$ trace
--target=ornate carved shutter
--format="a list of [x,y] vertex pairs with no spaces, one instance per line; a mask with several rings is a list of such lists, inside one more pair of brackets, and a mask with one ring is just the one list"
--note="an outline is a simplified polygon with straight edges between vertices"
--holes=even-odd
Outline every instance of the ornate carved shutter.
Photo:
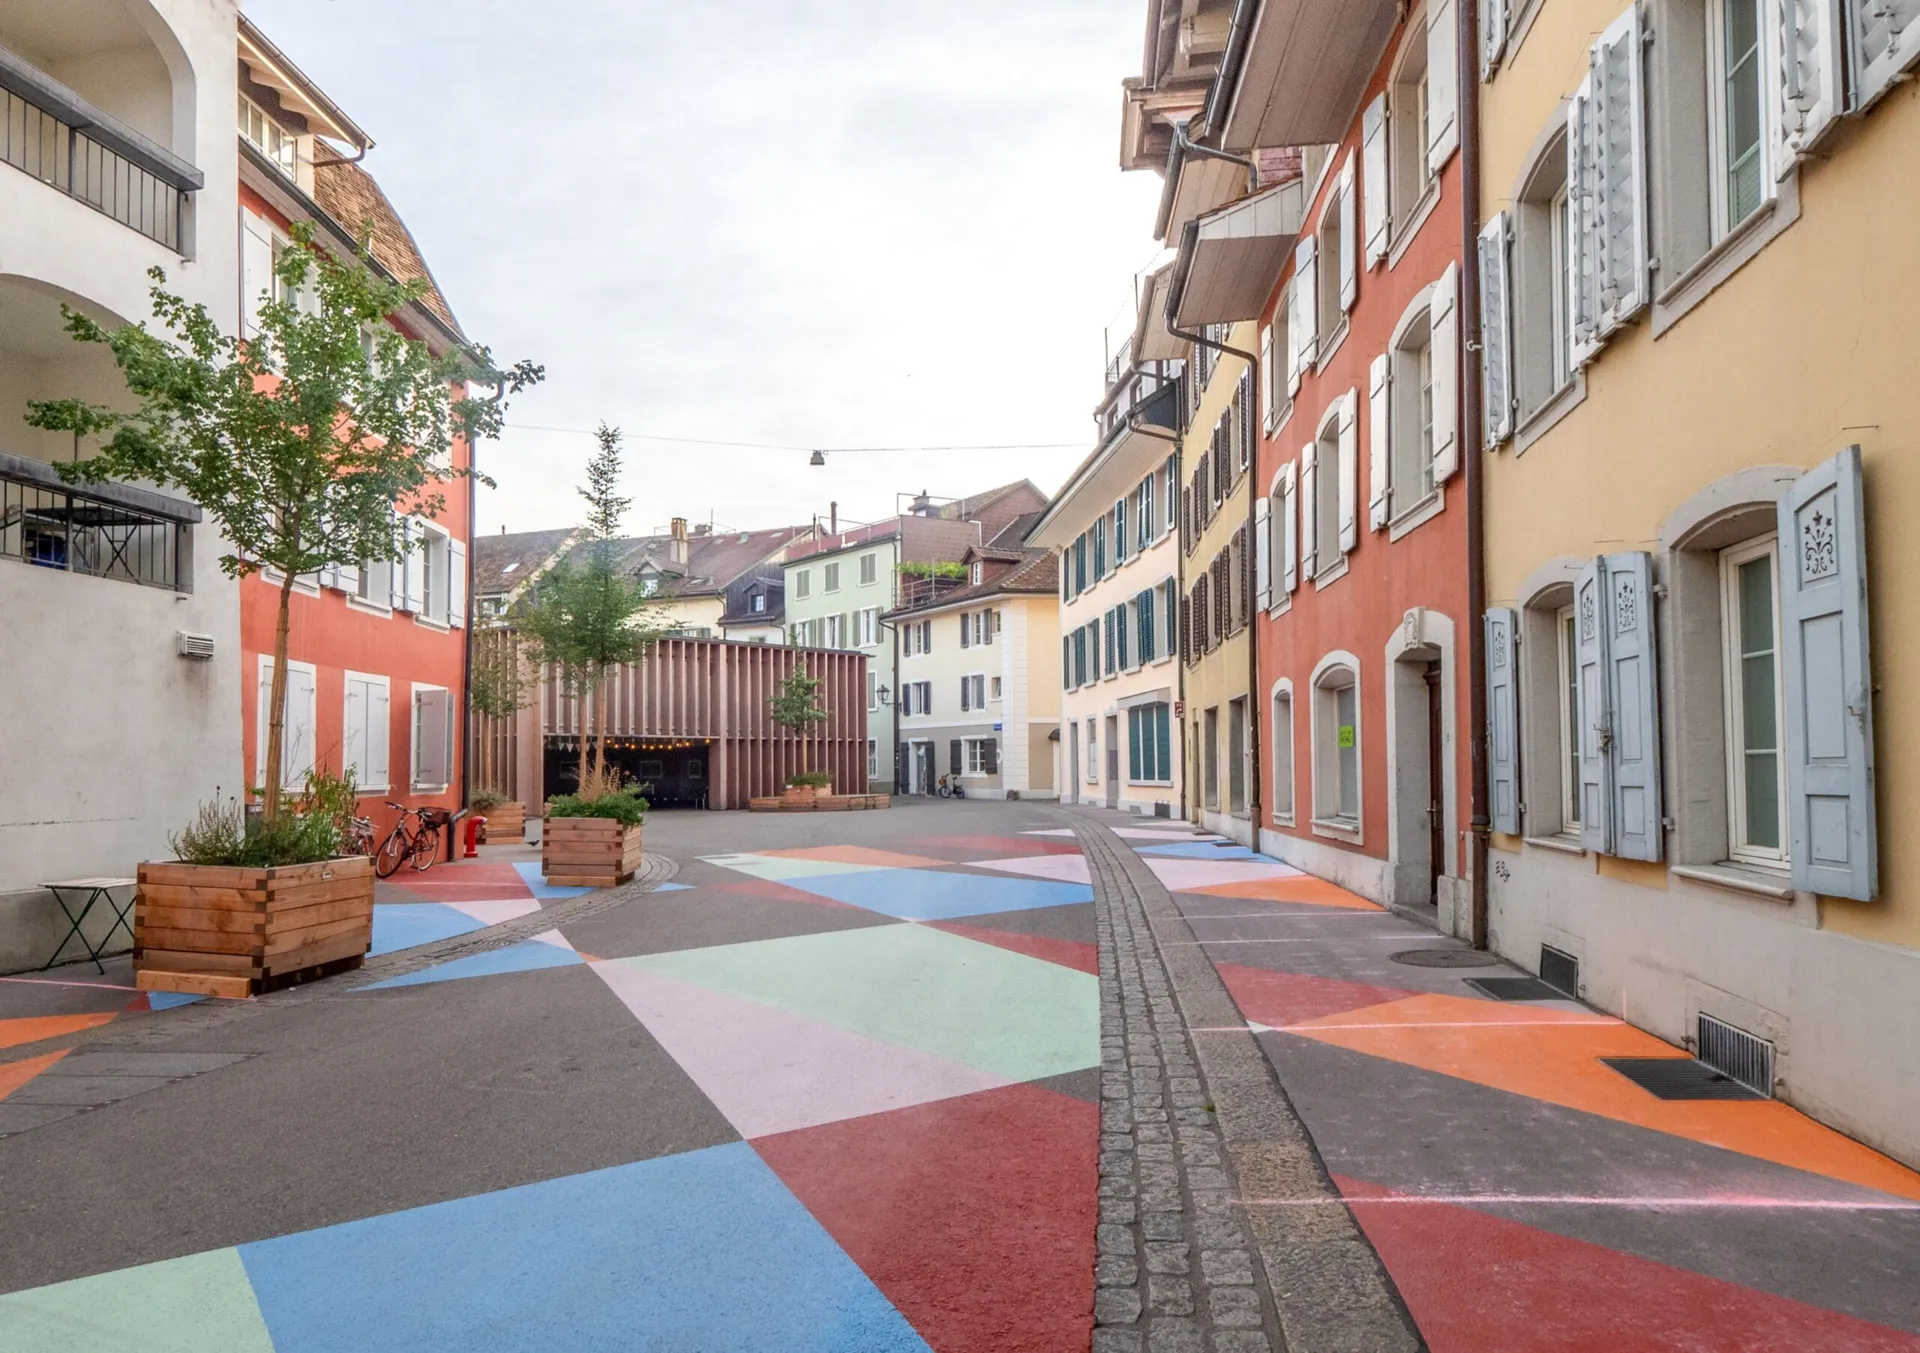
[[1571,356],[1575,366],[1585,365],[1599,347],[1599,287],[1600,211],[1597,113],[1591,72],[1569,100],[1567,145],[1568,219],[1567,257]]
[[1432,464],[1435,483],[1442,483],[1459,468],[1459,315],[1457,301],[1458,265],[1450,263],[1435,283],[1430,308],[1430,358],[1431,362],[1433,438]]
[[1605,581],[1599,559],[1583,568],[1575,588],[1575,613],[1578,720],[1577,737],[1580,814],[1583,847],[1599,853],[1612,853],[1612,787],[1610,767],[1611,728],[1610,724]]
[[1509,268],[1508,215],[1501,211],[1486,226],[1479,237],[1479,267],[1481,306],[1479,322],[1482,357],[1482,384],[1485,446],[1492,448],[1511,435],[1513,406]]
[[1593,102],[1599,113],[1600,134],[1597,149],[1600,226],[1599,314],[1602,336],[1619,327],[1646,302],[1648,294],[1648,229],[1644,87],[1639,9],[1635,3],[1602,33],[1591,58]]
[[1828,895],[1871,901],[1877,894],[1877,821],[1865,537],[1860,452],[1852,446],[1799,479],[1779,504],[1780,585],[1788,789],[1789,859],[1794,886]]
[[1362,118],[1362,215],[1365,231],[1365,256],[1368,267],[1385,258],[1389,248],[1390,229],[1387,112],[1387,94],[1381,93],[1367,105]]
[[1613,854],[1623,858],[1654,861],[1662,859],[1664,841],[1661,772],[1655,604],[1651,584],[1651,556],[1643,551],[1606,555],[1601,561],[1608,625],[1606,640],[1610,706]]
[[1300,457],[1298,517],[1299,521],[1300,567],[1304,576],[1310,578],[1316,573],[1316,465],[1317,441],[1309,441],[1304,446]]
[[1846,7],[1850,18],[1854,108],[1864,109],[1892,88],[1896,78],[1920,57],[1920,0],[1850,0]]
[[1427,54],[1428,130],[1427,160],[1430,171],[1437,176],[1458,145],[1457,93],[1458,81],[1455,0],[1439,0],[1429,6],[1426,33]]
[[[1773,0],[1764,7],[1770,25],[1778,24],[1774,39],[1781,56],[1776,72],[1774,173],[1777,179],[1788,176],[1800,156],[1817,143],[1844,108],[1841,0]],[[1858,12],[1858,7],[1849,5],[1848,12]]]
[[1373,357],[1369,371],[1369,422],[1368,426],[1370,483],[1369,520],[1371,529],[1378,530],[1386,526],[1390,518],[1391,482],[1390,425],[1390,386],[1391,358],[1388,352]]
[[1340,228],[1338,266],[1341,310],[1350,313],[1357,297],[1358,258],[1359,248],[1354,156],[1350,152],[1341,169],[1339,179],[1339,202]]
[[1495,831],[1512,834],[1521,833],[1519,755],[1517,613],[1511,608],[1490,608],[1485,615],[1487,672],[1488,754],[1492,826]]
[[1487,80],[1498,65],[1504,52],[1509,18],[1505,0],[1480,0],[1479,16],[1482,78]]
[[1298,470],[1294,463],[1290,462],[1283,468],[1281,539],[1282,588],[1289,596],[1296,590],[1298,583],[1299,535],[1299,497]]

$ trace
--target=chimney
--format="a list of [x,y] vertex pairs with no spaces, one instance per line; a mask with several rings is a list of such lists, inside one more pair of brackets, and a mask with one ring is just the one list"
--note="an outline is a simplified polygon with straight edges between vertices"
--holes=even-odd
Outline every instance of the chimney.
[[938,515],[938,511],[928,493],[923,489],[913,502],[911,510],[914,515],[931,518]]
[[837,514],[837,500],[830,502],[830,517],[829,534],[838,535]]
[[685,517],[675,517],[671,519],[670,531],[669,559],[672,564],[684,568],[688,560],[688,523]]

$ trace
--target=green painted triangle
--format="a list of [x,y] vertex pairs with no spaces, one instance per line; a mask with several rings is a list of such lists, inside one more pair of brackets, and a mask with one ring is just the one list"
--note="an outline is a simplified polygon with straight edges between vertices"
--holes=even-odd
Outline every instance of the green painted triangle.
[[214,1353],[273,1353],[273,1344],[237,1250],[227,1248],[72,1280],[0,1296],[0,1353]]

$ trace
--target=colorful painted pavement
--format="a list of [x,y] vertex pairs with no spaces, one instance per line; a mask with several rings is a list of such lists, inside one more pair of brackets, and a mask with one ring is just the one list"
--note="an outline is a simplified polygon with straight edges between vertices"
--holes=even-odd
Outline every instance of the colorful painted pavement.
[[[1466,979],[1511,974],[1511,969],[1436,970],[1394,962],[1395,953],[1453,944],[1346,891],[1267,858],[1192,832],[1121,832],[1170,890],[1259,1040],[1434,1353],[1617,1353],[1667,1349],[1699,1353],[1920,1353],[1920,1175],[1772,1100],[1660,1100],[1605,1064],[1601,1058],[1686,1057],[1682,1051],[1571,1000],[1501,1001],[1481,994]],[[1248,1207],[1282,1205],[1249,1196]]]
[[[250,1022],[196,1031],[181,1048],[241,1047],[249,1059],[133,1102],[0,1140],[0,1175],[34,1182],[21,1204],[49,1241],[0,1255],[0,1350],[380,1350],[391,1349],[1032,1350],[1085,1348],[1091,1327],[1099,1040],[1091,888],[1072,840],[928,834],[879,846],[803,845],[727,854],[715,827],[685,854],[676,884],[577,923],[278,1013],[263,1003]],[[373,948],[383,953],[468,933],[560,901],[522,861],[437,870],[383,887]],[[105,1153],[131,1146],[186,1164],[165,1184]]]

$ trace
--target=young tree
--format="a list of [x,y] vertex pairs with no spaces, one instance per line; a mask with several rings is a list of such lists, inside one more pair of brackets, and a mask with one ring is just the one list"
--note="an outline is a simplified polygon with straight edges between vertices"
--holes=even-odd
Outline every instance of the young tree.
[[810,676],[804,667],[797,666],[781,684],[780,694],[770,700],[770,716],[774,722],[802,739],[801,748],[803,772],[810,774],[810,761],[805,740],[806,733],[829,718],[829,711],[818,704],[817,696],[825,681]]
[[[405,560],[408,517],[434,518],[446,507],[441,485],[475,472],[451,466],[452,442],[498,435],[507,397],[539,381],[545,373],[531,362],[495,371],[484,347],[440,357],[389,327],[386,320],[426,292],[426,282],[397,283],[315,245],[311,227],[302,223],[274,267],[284,295],[261,304],[256,333],[247,340],[222,333],[206,308],[169,293],[162,270],[150,271],[157,334],[142,323],[109,329],[63,306],[68,332],[79,342],[107,345],[138,408],[129,413],[75,399],[32,402],[25,420],[34,426],[103,440],[96,456],[57,467],[70,483],[136,479],[178,488],[206,511],[236,548],[218,562],[231,577],[273,568],[281,577],[263,765],[263,817],[270,822],[280,813],[290,599],[296,578],[327,567]],[[495,386],[492,398],[454,395],[469,382]],[[294,299],[310,286],[313,301],[304,307]]]
[[[585,541],[574,555],[562,560],[537,583],[532,600],[518,619],[536,660],[552,664],[583,712],[579,776],[581,785],[587,784],[592,753],[604,768],[606,728],[601,686],[615,668],[640,656],[658,640],[665,629],[639,583],[619,571],[616,559],[620,522],[631,501],[617,494],[621,465],[621,432],[602,423],[597,433],[599,445],[587,468],[587,484],[578,490],[588,504]],[[591,697],[591,724],[585,717]]]

